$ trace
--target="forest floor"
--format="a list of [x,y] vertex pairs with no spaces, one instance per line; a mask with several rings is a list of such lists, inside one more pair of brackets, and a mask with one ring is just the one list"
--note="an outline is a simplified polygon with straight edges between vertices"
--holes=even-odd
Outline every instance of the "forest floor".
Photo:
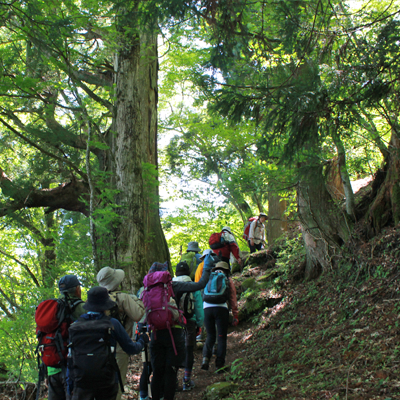
[[[234,277],[239,288],[250,275],[260,282],[257,296],[281,298],[280,302],[274,306],[262,308],[259,312],[251,315],[236,328],[229,327],[227,359],[231,371],[220,375],[215,374],[213,363],[208,372],[200,369],[202,354],[200,348],[196,350],[193,376],[196,386],[191,392],[177,391],[176,400],[188,399],[192,400],[205,399],[206,388],[216,382],[232,382],[231,392],[224,397],[231,400],[266,399],[311,400],[334,399],[358,400],[371,399],[391,400],[400,399],[400,281],[400,226],[387,228],[380,236],[370,240],[354,239],[343,248],[342,253],[333,270],[324,272],[319,278],[310,281],[301,280],[301,263],[286,263],[287,269],[283,279],[272,278],[269,282],[262,278],[279,276],[279,262],[249,267],[243,277],[238,274]],[[129,400],[137,399],[139,382],[142,366],[141,356],[132,356],[124,399]],[[26,392],[2,386],[0,390],[0,399],[30,399]],[[245,307],[247,290],[241,295],[240,306]],[[179,380],[181,385],[183,371],[180,371]]]
[[[228,338],[227,365],[231,366],[230,372],[220,375],[215,374],[212,365],[208,372],[200,369],[202,356],[201,349],[196,349],[193,376],[196,386],[191,392],[177,392],[176,399],[204,399],[207,386],[219,381],[228,381],[235,384],[225,399],[291,399],[295,400],[350,399],[356,400],[373,399],[391,400],[400,399],[400,315],[400,227],[387,229],[379,236],[370,241],[355,240],[347,246],[347,255],[338,270],[323,273],[318,279],[306,282],[289,279],[279,288],[265,289],[267,295],[282,296],[282,301],[273,307],[264,309],[261,314],[254,315],[236,328],[230,328]],[[141,360],[136,355],[131,366],[129,380],[130,391],[125,395],[125,399],[136,399],[141,368]],[[182,382],[182,371],[178,382]]]

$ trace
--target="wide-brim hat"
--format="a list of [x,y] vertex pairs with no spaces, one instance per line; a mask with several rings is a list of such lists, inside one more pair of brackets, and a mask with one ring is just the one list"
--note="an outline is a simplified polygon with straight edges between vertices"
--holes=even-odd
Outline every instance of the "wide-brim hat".
[[194,241],[192,241],[188,243],[187,251],[189,252],[192,251],[197,252],[201,252],[201,249],[199,247],[198,242]]
[[262,212],[259,214],[259,217],[266,217],[264,218],[268,219],[268,215]]
[[82,306],[86,311],[101,312],[112,309],[116,304],[110,297],[108,291],[105,287],[92,287],[87,294],[88,298],[86,303]]
[[203,260],[207,255],[208,254],[215,254],[211,249],[207,249],[205,250],[204,250],[200,258],[200,260]]
[[97,281],[101,287],[103,287],[110,291],[114,291],[123,280],[125,276],[125,272],[121,269],[115,269],[108,267],[104,267],[98,272],[97,277]]
[[213,272],[219,269],[226,270],[228,272],[230,272],[230,268],[228,263],[224,261],[220,261],[212,268],[212,272]]

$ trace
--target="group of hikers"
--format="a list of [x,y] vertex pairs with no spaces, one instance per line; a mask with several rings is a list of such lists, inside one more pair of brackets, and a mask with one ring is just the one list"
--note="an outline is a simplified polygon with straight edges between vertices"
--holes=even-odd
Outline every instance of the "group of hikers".
[[[168,263],[153,262],[136,296],[118,290],[125,276],[124,270],[104,267],[97,274],[98,285],[87,292],[87,302],[81,301],[81,283],[76,275],[66,275],[59,280],[59,298],[46,300],[38,305],[35,315],[38,341],[39,383],[47,375],[48,400],[120,400],[124,388],[130,355],[142,353],[143,369],[140,381],[140,400],[173,400],[178,383],[177,377],[179,368],[184,368],[183,391],[190,391],[195,385],[192,378],[196,341],[206,332],[201,369],[209,370],[212,357],[215,353],[215,373],[226,373],[225,361],[227,346],[227,336],[231,310],[233,327],[239,323],[235,284],[230,277],[230,258],[232,253],[240,264],[239,249],[229,227],[225,227],[214,238],[212,234],[209,241],[210,248],[202,252],[197,242],[190,242],[175,269],[175,278],[170,275]],[[254,247],[256,238],[252,235]]]

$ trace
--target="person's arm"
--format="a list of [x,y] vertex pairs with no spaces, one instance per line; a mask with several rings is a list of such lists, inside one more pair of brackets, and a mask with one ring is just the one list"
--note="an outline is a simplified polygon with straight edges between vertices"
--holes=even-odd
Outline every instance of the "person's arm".
[[141,352],[146,342],[148,342],[148,338],[146,339],[142,334],[137,342],[133,342],[119,321],[113,318],[110,319],[110,320],[114,327],[114,333],[116,341],[119,343],[124,352],[130,355],[137,354]]
[[238,320],[238,309],[236,293],[236,289],[232,279],[228,278],[229,284],[229,297],[228,301],[229,307],[232,311],[232,314],[235,319]]
[[239,263],[240,261],[240,256],[239,249],[238,245],[234,242],[232,243],[230,243],[230,251],[238,261]]
[[255,229],[257,221],[258,220],[253,220],[250,226],[249,235],[249,239],[252,246],[254,246],[254,241]]
[[142,318],[145,312],[145,309],[142,301],[136,298],[134,298],[130,295],[126,293],[118,293],[117,297],[118,301],[124,312],[128,317],[130,319],[137,322]]

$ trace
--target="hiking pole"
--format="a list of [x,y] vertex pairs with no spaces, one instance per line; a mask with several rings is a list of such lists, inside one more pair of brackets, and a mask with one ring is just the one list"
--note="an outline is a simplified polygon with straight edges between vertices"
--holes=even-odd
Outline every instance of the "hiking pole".
[[148,388],[149,398],[151,398],[151,390],[150,373],[148,351],[148,346],[149,345],[145,344],[144,351],[145,355],[145,359],[147,371],[147,380]]
[[40,395],[40,392],[41,384],[44,380],[45,376],[45,369],[46,369],[44,364],[42,362],[39,366],[39,371],[38,378],[37,389],[36,400],[38,400]]

